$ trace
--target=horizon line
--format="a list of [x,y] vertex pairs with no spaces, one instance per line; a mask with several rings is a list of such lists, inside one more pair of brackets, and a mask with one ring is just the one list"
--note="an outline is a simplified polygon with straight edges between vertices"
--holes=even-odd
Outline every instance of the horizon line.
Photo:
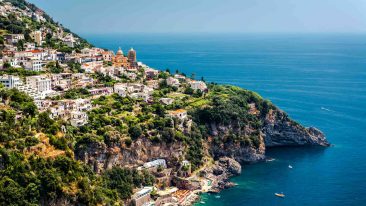
[[275,32],[271,31],[273,32],[75,32],[76,34],[85,35],[115,35],[136,34],[147,34],[151,35],[158,34],[156,35],[163,34],[178,34],[176,35],[183,34],[185,35],[190,34],[217,34],[236,35],[245,35],[266,34],[271,34],[280,35],[284,34],[289,35],[304,35],[325,34],[349,34],[366,35],[366,31],[360,32],[343,32],[345,31],[339,32]]

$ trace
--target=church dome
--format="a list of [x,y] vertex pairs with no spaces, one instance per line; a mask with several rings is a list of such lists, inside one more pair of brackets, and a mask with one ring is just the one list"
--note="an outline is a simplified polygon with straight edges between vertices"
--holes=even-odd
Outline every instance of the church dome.
[[117,55],[123,55],[123,52],[120,46],[117,52]]

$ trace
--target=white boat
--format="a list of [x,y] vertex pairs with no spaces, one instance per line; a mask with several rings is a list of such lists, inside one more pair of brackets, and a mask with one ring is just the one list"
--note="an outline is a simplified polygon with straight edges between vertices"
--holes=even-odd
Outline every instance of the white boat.
[[282,198],[284,198],[286,196],[282,193],[275,193],[275,196]]
[[290,164],[288,167],[288,168],[292,169],[293,168]]

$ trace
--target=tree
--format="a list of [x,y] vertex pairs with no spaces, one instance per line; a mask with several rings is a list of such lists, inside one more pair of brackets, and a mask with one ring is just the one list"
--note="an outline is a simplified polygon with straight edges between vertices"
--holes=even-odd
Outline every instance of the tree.
[[3,69],[7,69],[11,67],[11,64],[9,62],[5,62],[3,65]]
[[54,123],[54,119],[53,121],[49,116],[49,113],[47,112],[43,112],[39,114],[38,117],[37,123],[39,127],[44,128],[48,128]]
[[28,102],[24,103],[21,107],[21,109],[25,115],[29,116],[33,116],[31,117],[35,116],[36,112],[37,114],[37,106],[32,102]]
[[8,177],[2,177],[0,181],[0,200],[1,204],[6,205],[24,205],[25,203],[23,198],[25,194],[24,195],[24,190],[13,180]]
[[105,172],[104,177],[107,187],[114,190],[118,192],[119,197],[123,199],[127,199],[131,197],[133,188],[133,180],[132,175],[130,170],[115,167]]
[[194,92],[194,91],[191,87],[187,87],[184,92],[186,94],[192,95]]
[[136,139],[141,136],[143,132],[140,125],[137,125],[130,127],[128,131],[132,139]]
[[175,130],[171,128],[163,128],[165,129],[161,132],[163,140],[168,143],[170,143],[174,141],[175,137]]
[[23,40],[19,40],[17,43],[17,47],[18,51],[23,51],[24,49],[24,41]]

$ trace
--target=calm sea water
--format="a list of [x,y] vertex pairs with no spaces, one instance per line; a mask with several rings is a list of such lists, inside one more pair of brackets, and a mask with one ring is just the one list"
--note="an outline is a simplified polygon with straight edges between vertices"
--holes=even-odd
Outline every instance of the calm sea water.
[[[294,119],[307,126],[315,126],[323,131],[334,146],[328,149],[306,148],[282,148],[269,150],[267,155],[276,159],[272,162],[245,165],[242,175],[233,179],[239,186],[221,192],[219,196],[206,194],[201,197],[207,206],[263,205],[366,205],[366,50],[366,35],[207,35],[135,35],[83,35],[97,46],[115,50],[120,46],[126,52],[131,46],[137,51],[138,59],[153,67],[161,69],[170,68],[172,72],[178,69],[189,75],[194,72],[199,79],[203,75],[207,81],[235,85],[255,91],[267,98],[284,110]],[[274,196],[275,191],[286,193],[286,198],[281,199]],[[290,163],[294,169],[287,168]]]

